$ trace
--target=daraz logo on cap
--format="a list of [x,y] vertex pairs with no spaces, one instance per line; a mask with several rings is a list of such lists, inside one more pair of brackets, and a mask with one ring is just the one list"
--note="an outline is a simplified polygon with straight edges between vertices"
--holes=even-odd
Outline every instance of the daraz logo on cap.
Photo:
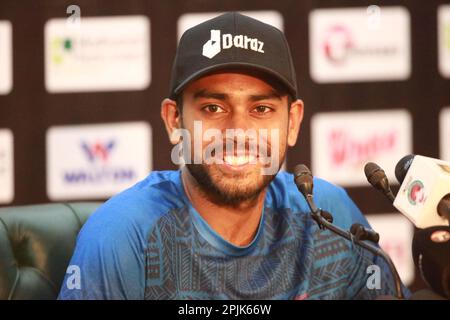
[[264,53],[263,47],[265,42],[260,41],[256,38],[251,38],[245,35],[241,35],[223,34],[221,38],[221,30],[211,30],[211,37],[203,46],[202,55],[206,57],[211,59],[223,50],[228,49],[232,47],[240,48],[257,52]]

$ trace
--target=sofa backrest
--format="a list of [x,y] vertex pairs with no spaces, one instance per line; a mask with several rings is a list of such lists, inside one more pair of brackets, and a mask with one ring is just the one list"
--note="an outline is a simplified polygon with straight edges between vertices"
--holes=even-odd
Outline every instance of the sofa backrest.
[[87,219],[101,204],[100,202],[84,202],[82,203],[60,203],[0,208],[0,299],[56,299],[58,294],[74,249],[78,233]]

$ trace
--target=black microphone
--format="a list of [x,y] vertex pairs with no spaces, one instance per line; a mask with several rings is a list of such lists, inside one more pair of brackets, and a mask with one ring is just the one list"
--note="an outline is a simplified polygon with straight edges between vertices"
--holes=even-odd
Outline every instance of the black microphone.
[[365,165],[364,170],[367,179],[370,184],[375,188],[380,191],[389,199],[391,203],[394,201],[394,196],[390,188],[388,179],[383,169],[379,166],[372,162],[370,162]]
[[294,166],[294,179],[296,184],[301,192],[305,198],[309,196],[312,196],[313,184],[313,177],[311,172],[307,166],[302,164],[301,164]]
[[[404,298],[402,290],[401,281],[397,271],[390,257],[379,247],[367,242],[362,241],[349,232],[344,230],[339,227],[334,225],[326,219],[326,215],[321,214],[322,210],[317,208],[313,200],[312,190],[313,188],[313,178],[309,169],[304,165],[298,165],[294,167],[294,181],[298,189],[305,199],[306,200],[311,211],[312,218],[318,223],[320,229],[326,229],[340,236],[365,249],[375,255],[383,258],[387,264],[394,278],[397,296],[400,300]],[[357,231],[362,229],[355,225],[354,230]],[[368,236],[368,233],[362,236]]]
[[399,160],[395,168],[395,174],[397,181],[401,184],[402,184],[407,173],[414,159],[415,155],[411,154],[405,156]]
[[415,233],[413,239],[412,248],[414,261],[420,272],[422,279],[437,293],[450,299],[450,227],[444,226],[437,226],[420,230]]
[[356,239],[361,240],[366,240],[370,241],[374,243],[378,243],[380,238],[379,234],[373,230],[369,229],[358,223],[354,223],[350,228],[350,232],[354,235]]
[[440,216],[445,218],[450,221],[450,193],[449,193],[440,200],[437,207],[437,211]]
[[321,229],[324,229],[317,216],[320,216],[328,222],[331,223],[333,222],[333,217],[330,213],[321,209],[317,208],[313,200],[313,177],[311,172],[307,166],[302,164],[294,166],[294,180],[297,187],[304,197],[310,209],[313,214],[313,218],[318,224]]

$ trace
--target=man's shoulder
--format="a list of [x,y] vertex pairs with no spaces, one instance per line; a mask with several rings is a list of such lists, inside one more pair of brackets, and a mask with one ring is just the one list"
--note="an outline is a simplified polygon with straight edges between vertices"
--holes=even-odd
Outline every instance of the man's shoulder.
[[[295,203],[298,198],[303,202],[303,198],[294,181],[294,174],[284,171],[280,171],[271,184],[270,187],[271,194],[275,196],[278,201],[289,201]],[[316,202],[324,202],[324,200],[329,199],[333,201],[339,199],[350,200],[347,194],[343,188],[325,180],[314,176],[313,181],[313,194]]]
[[[314,177],[313,183],[314,183],[313,191],[314,201],[318,207],[331,213],[335,219],[335,223],[343,227],[346,227],[355,222],[366,223],[365,219],[360,211],[348,195],[345,189],[321,178]],[[297,188],[294,181],[294,175],[284,171],[278,173],[274,180],[271,184],[269,193],[271,198],[276,206],[289,208],[294,212],[310,212],[305,199]]]
[[93,213],[86,223],[82,231],[92,233],[100,232],[105,235],[133,229],[139,233],[148,233],[148,231],[160,217],[174,210],[183,208],[185,205],[181,182],[179,175],[179,171],[154,171],[143,180],[129,188],[114,196],[107,201]]

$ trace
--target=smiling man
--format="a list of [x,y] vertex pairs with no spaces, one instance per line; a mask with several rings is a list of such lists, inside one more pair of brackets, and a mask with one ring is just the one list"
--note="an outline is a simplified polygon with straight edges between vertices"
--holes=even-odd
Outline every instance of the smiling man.
[[[384,263],[328,231],[320,230],[309,214],[308,206],[296,188],[291,174],[279,170],[285,158],[287,148],[295,145],[303,116],[303,102],[298,99],[296,77],[289,49],[284,35],[276,28],[237,13],[227,13],[189,29],[181,38],[173,66],[170,96],[162,102],[161,115],[176,152],[171,153],[175,163],[181,159],[185,164],[180,170],[153,172],[144,180],[109,200],[92,215],[79,234],[77,245],[68,270],[77,270],[76,276],[68,271],[59,295],[59,299],[369,299],[381,295],[395,295],[394,284]],[[342,188],[315,178],[314,196],[318,206],[332,213],[336,224],[347,229],[355,222],[367,225],[367,221]],[[366,270],[379,270],[369,275]]]

